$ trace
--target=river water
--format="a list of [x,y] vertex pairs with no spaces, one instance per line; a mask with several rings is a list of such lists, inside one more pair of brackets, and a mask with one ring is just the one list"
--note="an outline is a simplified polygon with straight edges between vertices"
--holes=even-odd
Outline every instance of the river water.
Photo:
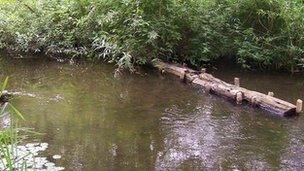
[[[113,73],[115,66],[104,64],[76,63],[62,63],[41,59],[30,60],[26,59],[9,60],[2,58],[0,62],[1,72],[0,77],[2,81],[6,76],[10,76],[9,90],[18,93],[12,101],[22,112],[27,120],[21,124],[43,134],[37,139],[50,145],[44,156],[51,156],[56,153],[63,157],[55,164],[63,167],[67,170],[86,170],[91,171],[98,170],[279,170],[301,170],[304,166],[304,117],[286,118],[281,118],[248,106],[237,106],[221,98],[211,95],[180,82],[177,78],[160,75],[157,71],[144,70],[137,74],[122,74],[119,78],[115,78]],[[235,75],[241,78],[241,84],[245,87],[263,92],[274,91],[275,95],[291,102],[295,102],[297,98],[304,98],[303,88],[304,78],[281,74],[262,74],[238,71],[225,68],[212,72],[218,77],[231,83]]]

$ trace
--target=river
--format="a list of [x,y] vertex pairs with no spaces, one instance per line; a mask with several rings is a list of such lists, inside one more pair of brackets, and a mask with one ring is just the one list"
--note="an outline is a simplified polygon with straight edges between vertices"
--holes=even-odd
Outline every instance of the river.
[[[27,127],[34,128],[36,132],[45,133],[36,140],[49,143],[49,148],[43,154],[47,157],[57,153],[63,157],[55,163],[69,170],[173,170],[301,170],[304,166],[304,117],[282,118],[248,106],[238,106],[219,97],[211,95],[180,82],[177,77],[163,76],[157,72],[150,69],[143,69],[139,74],[130,74],[124,73],[118,78],[113,75],[115,67],[109,64],[75,63],[62,63],[41,58],[37,59],[12,59],[1,58],[0,65],[1,69],[0,78],[10,77],[8,90],[20,93],[13,98],[12,102],[23,114],[26,119],[22,124]],[[241,77],[241,86],[263,92],[273,91],[276,96],[291,102],[304,97],[303,85],[304,79],[299,76],[291,76],[287,74],[274,74],[243,72],[226,68],[211,72],[216,76],[231,83],[234,76]]]

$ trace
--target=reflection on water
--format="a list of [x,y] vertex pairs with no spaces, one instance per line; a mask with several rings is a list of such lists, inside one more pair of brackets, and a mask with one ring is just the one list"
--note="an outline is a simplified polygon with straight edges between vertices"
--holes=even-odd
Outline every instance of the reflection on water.
[[[197,91],[173,78],[169,77],[165,78],[157,73],[142,71],[142,75],[132,74],[123,74],[119,79],[114,77],[114,67],[100,64],[65,64],[44,60],[37,61],[23,60],[4,60],[0,62],[1,71],[0,78],[11,76],[9,88],[17,94],[13,100],[17,107],[23,111],[27,119],[23,124],[28,127],[33,127],[36,131],[46,133],[40,140],[49,143],[49,147],[44,156],[58,154],[62,156],[61,160],[56,161],[56,165],[62,166],[69,170],[212,170],[228,169],[248,170],[300,170],[304,165],[304,133],[302,117],[287,119],[277,117],[247,106],[242,107],[236,106],[224,99]],[[241,77],[246,87],[267,92],[270,87],[280,97],[292,101],[298,97],[302,88],[303,79],[281,75],[258,77],[254,74],[229,71],[215,74],[226,80],[230,80],[235,75]],[[281,84],[272,84],[279,80],[286,80]],[[293,87],[294,91],[290,92],[289,86]]]
[[164,150],[158,153],[158,157],[156,161],[156,166],[157,170],[162,170],[170,168],[170,169],[175,170],[180,167],[185,163],[186,164],[190,162],[190,166],[193,167],[190,161],[193,160],[193,163],[199,164],[207,168],[214,168],[216,163],[218,163],[218,149],[216,148],[219,144],[219,139],[216,132],[214,125],[217,125],[213,121],[211,117],[212,109],[211,105],[207,104],[196,110],[189,113],[183,113],[186,112],[174,106],[171,108],[166,110],[162,119],[163,127],[166,127],[162,130],[167,134],[163,140],[164,146]]
[[289,139],[288,143],[286,144],[284,149],[282,149],[283,153],[281,157],[280,156],[281,163],[280,167],[281,169],[296,170],[302,170],[304,166],[304,159],[303,161],[304,155],[304,134],[303,132],[304,128],[303,124],[298,121],[299,122],[292,123],[295,125],[292,125],[289,131],[288,139]]

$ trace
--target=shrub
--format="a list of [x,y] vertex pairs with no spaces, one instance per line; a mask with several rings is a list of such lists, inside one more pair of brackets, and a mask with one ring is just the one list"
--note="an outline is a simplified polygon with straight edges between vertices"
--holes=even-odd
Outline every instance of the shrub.
[[303,32],[304,27],[303,16],[303,3],[299,1],[289,1],[279,0],[275,1],[271,0],[262,0],[254,1],[247,0],[243,1],[239,1],[234,4],[234,11],[231,15],[236,19],[238,27],[234,30],[231,31],[239,34],[234,37],[235,43],[234,47],[237,47],[237,57],[240,63],[247,67],[252,66],[256,66],[263,69],[267,68],[270,69],[281,69],[283,68],[293,70],[296,68],[303,68],[303,49],[304,51],[303,40],[304,35]]
[[304,27],[303,16],[303,2],[299,1],[269,0],[163,0],[156,1],[144,0],[77,0],[73,1],[67,0],[24,0],[1,5],[0,20],[0,47],[22,52],[54,54],[63,54],[73,57],[81,57],[93,60],[104,60],[117,63],[120,67],[132,69],[135,64],[144,64],[151,60],[158,58],[169,61],[185,62],[197,67],[201,66],[227,56],[234,56],[241,65],[248,68],[253,67],[264,69],[285,69],[294,70],[303,68],[303,31]]

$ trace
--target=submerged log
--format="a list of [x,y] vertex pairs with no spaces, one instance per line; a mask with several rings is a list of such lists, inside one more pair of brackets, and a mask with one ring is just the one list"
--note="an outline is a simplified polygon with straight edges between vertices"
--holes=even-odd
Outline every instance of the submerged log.
[[156,68],[160,69],[162,72],[169,73],[175,75],[179,77],[188,83],[199,86],[203,88],[207,91],[211,93],[217,94],[217,95],[226,97],[236,101],[237,104],[241,104],[242,102],[246,102],[254,106],[259,107],[272,113],[282,116],[291,116],[296,115],[302,112],[302,101],[298,100],[297,106],[290,103],[277,98],[270,95],[268,95],[258,92],[246,89],[239,86],[239,80],[237,77],[235,80],[235,85],[230,84],[212,76],[211,74],[206,73],[205,69],[201,72],[197,71],[181,66],[174,64],[165,63],[161,61],[154,61],[153,64]]

